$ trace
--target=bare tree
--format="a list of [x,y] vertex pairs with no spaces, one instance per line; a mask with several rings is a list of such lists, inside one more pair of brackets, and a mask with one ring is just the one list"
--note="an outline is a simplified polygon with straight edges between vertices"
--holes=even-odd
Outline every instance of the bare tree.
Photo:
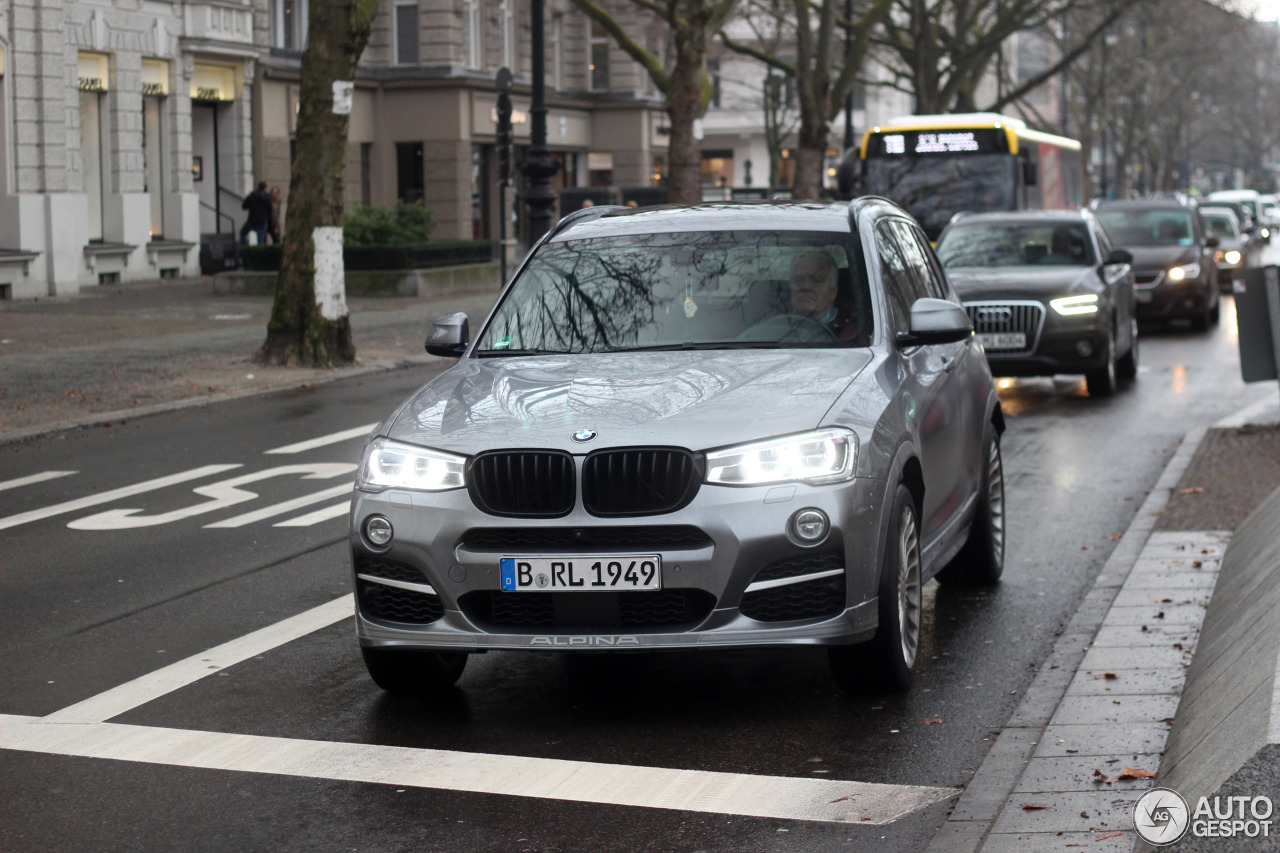
[[606,30],[622,50],[643,67],[658,90],[663,94],[671,128],[668,153],[667,201],[693,204],[701,200],[701,152],[694,134],[694,121],[704,114],[713,93],[705,65],[708,40],[717,33],[736,8],[738,0],[618,0],[624,4],[654,15],[665,25],[675,60],[669,70],[659,57],[645,47],[623,27],[616,16],[593,0],[572,0],[575,6]]
[[[795,61],[791,62],[760,46],[739,41],[722,31],[721,40],[731,49],[755,58],[793,80],[798,94],[800,118],[793,195],[797,198],[815,198],[820,197],[831,121],[841,110],[869,48],[873,29],[887,16],[893,0],[872,0],[855,21],[845,20],[838,11],[843,0],[794,0],[789,4],[784,2],[768,4],[761,10],[790,25],[794,33]],[[852,34],[847,46],[841,43],[845,29]]]
[[334,110],[335,81],[353,81],[358,59],[368,40],[379,0],[311,0],[307,45],[302,60],[296,155],[291,170],[288,216],[283,239],[281,265],[267,337],[256,357],[259,362],[277,365],[330,366],[354,361],[355,354],[343,284],[341,224],[343,209],[343,186],[348,114]]

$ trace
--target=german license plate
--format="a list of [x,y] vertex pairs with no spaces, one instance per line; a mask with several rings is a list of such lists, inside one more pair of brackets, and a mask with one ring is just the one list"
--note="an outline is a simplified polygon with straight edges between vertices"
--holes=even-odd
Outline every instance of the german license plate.
[[516,592],[530,591],[563,592],[611,590],[644,591],[656,591],[662,588],[660,557],[656,555],[614,555],[605,556],[539,557],[505,557],[500,559],[501,590]]
[[1153,299],[1153,293],[1148,290],[1134,290],[1134,297],[1136,303],[1150,303]]
[[1020,350],[1026,348],[1026,333],[981,333],[977,335],[980,344],[986,349],[1007,349]]

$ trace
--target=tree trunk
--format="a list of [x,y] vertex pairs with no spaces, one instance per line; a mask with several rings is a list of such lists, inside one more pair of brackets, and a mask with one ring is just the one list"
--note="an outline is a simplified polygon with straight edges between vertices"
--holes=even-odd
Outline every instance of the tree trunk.
[[671,125],[668,154],[667,203],[693,204],[701,202],[701,150],[699,141],[694,137],[694,122],[702,114],[702,60],[705,53],[705,32],[686,32],[675,34],[675,65],[670,74],[666,105]]
[[267,337],[256,357],[259,362],[272,365],[331,366],[354,362],[355,354],[343,284],[342,239],[343,188],[348,115],[333,112],[333,82],[354,79],[356,64],[365,46],[378,5],[377,0],[312,0],[307,45],[302,62],[295,159],[292,166],[280,272]]
[[795,178],[793,192],[793,199],[816,200],[822,199],[823,177],[829,132],[826,122],[817,122],[808,127],[801,126],[795,166]]

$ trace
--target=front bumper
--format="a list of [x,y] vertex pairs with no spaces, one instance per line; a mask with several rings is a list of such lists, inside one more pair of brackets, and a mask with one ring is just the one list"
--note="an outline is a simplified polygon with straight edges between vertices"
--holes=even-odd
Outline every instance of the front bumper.
[[987,358],[993,375],[1013,377],[1047,376],[1057,374],[1084,373],[1104,366],[1107,358],[1107,335],[1093,325],[1072,327],[1046,324],[1035,350],[1029,353],[1012,355],[988,353]]
[[1134,286],[1135,315],[1141,320],[1198,317],[1207,309],[1208,289],[1200,279],[1191,279],[1173,283],[1161,272],[1156,274],[1154,286]]
[[[642,518],[604,519],[588,515],[580,504],[568,517],[552,520],[489,517],[474,507],[467,491],[355,493],[350,542],[357,595],[357,634],[362,646],[464,651],[677,648],[848,644],[873,637],[878,620],[876,594],[883,541],[880,529],[885,481],[858,478],[845,483],[818,487],[801,485],[735,488],[703,485],[692,502],[678,512]],[[663,579],[662,592],[502,592],[498,561],[505,556],[603,556],[612,553],[660,555]],[[786,532],[793,513],[805,508],[822,509],[832,524],[826,539],[814,547],[797,546]],[[389,519],[396,534],[387,550],[374,549],[360,532],[371,514]],[[576,532],[611,545],[545,545]]]

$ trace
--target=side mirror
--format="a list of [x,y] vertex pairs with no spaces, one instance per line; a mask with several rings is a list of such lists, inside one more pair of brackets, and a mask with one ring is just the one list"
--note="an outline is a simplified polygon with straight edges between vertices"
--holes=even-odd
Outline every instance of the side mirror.
[[1221,241],[1218,237],[1214,236],[1208,236],[1205,242],[1206,247],[1210,249],[1215,249],[1219,246]]
[[965,339],[973,333],[973,326],[968,314],[961,306],[947,300],[932,298],[921,298],[914,303],[910,312],[910,332],[897,334],[896,343],[900,347],[949,343]]
[[1113,248],[1104,261],[1104,265],[1108,265],[1131,264],[1134,260],[1132,254],[1127,250],[1120,248]]
[[1023,162],[1024,184],[1027,186],[1034,186],[1038,184],[1038,168],[1036,163],[1028,160]]
[[425,349],[429,354],[446,357],[457,358],[464,353],[469,341],[469,327],[468,318],[465,313],[459,312],[434,319],[425,344]]

